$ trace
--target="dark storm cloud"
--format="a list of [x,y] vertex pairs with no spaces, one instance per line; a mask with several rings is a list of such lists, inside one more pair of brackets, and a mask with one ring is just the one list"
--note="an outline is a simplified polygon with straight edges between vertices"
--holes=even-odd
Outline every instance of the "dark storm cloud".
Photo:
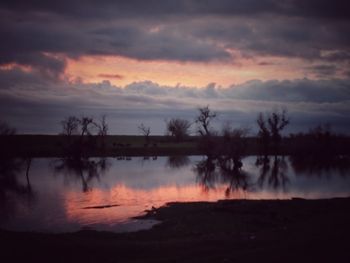
[[[245,56],[267,55],[311,59],[349,61],[350,31],[350,10],[348,2],[339,0],[335,1],[316,0],[308,1],[295,0],[279,1],[275,0],[217,1],[196,1],[192,0],[174,1],[60,1],[17,1],[13,0],[0,2],[0,32],[3,37],[0,47],[0,64],[14,62],[40,68],[48,68],[51,75],[58,74],[65,65],[64,60],[47,56],[45,53],[61,54],[74,58],[89,54],[118,55],[143,60],[207,61],[232,59],[232,54],[228,53],[227,48],[237,49]],[[324,50],[333,52],[327,55],[322,54]]]
[[332,102],[350,101],[350,79],[340,80],[341,79],[326,80],[317,80],[301,79],[299,80],[287,80],[283,81],[273,80],[265,81],[254,80],[238,85],[231,86],[229,89],[222,89],[222,91],[225,95],[232,98],[252,100],[273,101],[285,102],[328,103],[326,102],[334,103]]
[[58,14],[87,17],[116,16],[116,15],[126,17],[135,16],[176,15],[182,14],[193,15],[201,15],[205,14],[218,15],[256,15],[264,13],[272,13],[293,16],[308,16],[321,18],[340,19],[349,19],[349,5],[348,1],[340,0],[333,1],[323,0],[289,0],[285,1],[275,0],[211,0],[180,0],[176,1],[170,0],[152,0],[146,1],[140,0],[98,1],[64,0],[52,2],[36,0],[32,1],[18,0],[4,0],[1,5],[5,8],[24,12],[26,11],[49,12]]
[[113,22],[108,26],[100,26],[98,21],[95,23],[87,21],[67,21],[61,18],[54,17],[40,17],[37,19],[18,21],[2,15],[0,29],[1,36],[4,36],[0,48],[0,63],[3,64],[15,62],[21,64],[44,68],[48,67],[53,70],[61,70],[64,65],[64,61],[45,55],[47,53],[62,54],[69,57],[74,58],[84,55],[116,55],[145,60],[203,61],[229,58],[230,54],[212,42],[206,42],[188,35],[184,35],[179,31],[170,31],[163,29],[156,31],[150,31],[151,25],[141,26],[126,22],[122,22],[117,25]]

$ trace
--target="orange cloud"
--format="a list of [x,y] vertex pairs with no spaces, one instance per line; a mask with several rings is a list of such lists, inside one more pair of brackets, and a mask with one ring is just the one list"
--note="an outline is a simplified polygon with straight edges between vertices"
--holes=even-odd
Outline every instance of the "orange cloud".
[[174,86],[178,84],[189,86],[203,87],[213,82],[224,87],[234,84],[238,84],[253,79],[267,80],[272,79],[292,79],[305,77],[301,69],[299,60],[295,59],[289,59],[287,64],[282,58],[269,58],[270,65],[266,63],[266,57],[262,64],[259,59],[240,59],[239,64],[232,63],[214,62],[207,63],[203,62],[186,62],[154,61],[141,61],[122,57],[108,56],[85,56],[77,60],[68,59],[66,74],[70,79],[81,79],[84,83],[99,82],[104,80],[108,80],[113,84],[120,86],[124,86],[133,82],[149,80],[164,85]]

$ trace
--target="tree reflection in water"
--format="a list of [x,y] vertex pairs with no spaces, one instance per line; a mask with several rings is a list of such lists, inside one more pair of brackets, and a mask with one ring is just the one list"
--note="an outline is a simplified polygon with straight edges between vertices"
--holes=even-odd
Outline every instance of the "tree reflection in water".
[[218,180],[219,176],[219,175],[216,170],[216,159],[211,156],[206,156],[203,160],[198,162],[193,169],[197,176],[197,180],[204,191],[209,191],[209,189],[214,188]]
[[225,196],[229,197],[240,191],[247,192],[257,186],[261,189],[267,185],[276,189],[280,188],[285,191],[290,180],[287,176],[288,165],[284,157],[274,156],[275,157],[261,156],[257,157],[255,164],[258,167],[260,167],[257,181],[253,182],[254,176],[243,169],[243,163],[235,158],[228,156],[222,156],[218,157],[206,156],[203,160],[197,163],[194,168],[198,181],[205,191],[209,191],[211,189],[215,189],[217,185],[222,184],[226,185]]
[[227,185],[225,192],[225,195],[228,197],[233,193],[241,190],[246,191],[250,187],[249,178],[249,174],[242,169],[242,165],[241,161],[237,162],[236,158],[226,157],[228,156],[220,157],[206,156],[203,160],[199,162],[195,165],[194,170],[197,176],[197,180],[204,190],[204,191],[208,191],[215,188],[217,184],[223,184]]
[[[32,205],[35,196],[30,183],[30,171],[32,160],[31,158],[19,159],[21,158],[14,158],[2,157],[0,161],[0,202],[1,218],[6,218],[16,210],[17,201],[27,201],[28,206]],[[24,171],[26,178],[26,184],[20,183],[19,177]]]
[[345,177],[350,175],[349,170],[350,172],[350,157],[348,156],[334,155],[336,156],[323,156],[319,157],[309,156],[301,156],[303,157],[295,156],[290,156],[289,159],[292,166],[294,170],[296,175],[302,175],[322,177],[323,176],[330,176],[335,173],[341,176]]
[[89,191],[91,189],[90,185],[93,179],[99,180],[101,175],[105,173],[110,167],[110,164],[106,158],[60,158],[62,159],[55,160],[53,165],[55,173],[62,174],[64,175],[66,179],[70,180],[75,179],[81,180],[82,186],[82,191],[85,192]]
[[174,169],[178,169],[182,167],[186,166],[190,164],[190,160],[188,156],[176,155],[174,156],[169,156],[167,159],[167,166]]
[[236,158],[227,157],[225,158],[221,158],[218,163],[219,165],[220,174],[221,174],[223,181],[228,183],[228,185],[225,191],[225,196],[229,198],[231,194],[237,191],[242,190],[244,191],[248,190],[251,185],[249,182],[249,174],[245,171],[242,168],[242,162],[240,161],[237,162]]
[[[272,186],[275,189],[282,188],[285,192],[287,186],[290,181],[286,173],[288,168],[287,163],[284,156],[276,156],[270,157],[265,155],[263,156],[258,156],[256,160],[255,165],[260,168],[259,175],[257,182],[258,186],[262,188],[266,182],[268,186]],[[273,158],[271,163],[270,158]]]

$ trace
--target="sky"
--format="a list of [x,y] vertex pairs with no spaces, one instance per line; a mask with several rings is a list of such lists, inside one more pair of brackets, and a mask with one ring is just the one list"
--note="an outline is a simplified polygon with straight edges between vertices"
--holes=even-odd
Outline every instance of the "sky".
[[99,117],[106,113],[110,134],[139,134],[138,127],[141,123],[151,127],[151,134],[165,134],[165,121],[177,116],[193,122],[199,108],[207,105],[219,115],[214,125],[218,130],[223,123],[229,122],[235,127],[249,127],[253,133],[256,129],[255,120],[259,112],[270,112],[277,109],[286,108],[291,121],[287,131],[292,132],[306,131],[319,124],[330,124],[335,132],[350,133],[350,1],[334,0],[178,0],[77,1],[1,0],[0,8],[0,119],[17,128],[18,133],[55,134],[61,132],[60,121],[70,115]]

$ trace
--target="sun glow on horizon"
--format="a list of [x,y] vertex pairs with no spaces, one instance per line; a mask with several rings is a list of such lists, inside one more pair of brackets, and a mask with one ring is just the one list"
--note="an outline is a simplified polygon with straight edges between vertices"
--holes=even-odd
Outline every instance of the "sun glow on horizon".
[[273,79],[292,79],[304,77],[303,72],[296,70],[288,70],[289,67],[298,68],[299,61],[293,61],[287,66],[278,58],[270,58],[271,63],[265,64],[256,60],[247,59],[243,59],[238,63],[218,62],[187,62],[161,61],[144,61],[121,57],[111,56],[85,56],[75,60],[71,59],[67,59],[67,66],[64,74],[71,80],[78,79],[85,83],[97,83],[106,80],[117,86],[124,86],[134,82],[149,81],[155,82],[161,85],[166,85],[171,86],[182,85],[192,87],[204,87],[211,83],[215,83],[219,86],[227,87],[233,84],[239,84],[254,79],[266,80]]

